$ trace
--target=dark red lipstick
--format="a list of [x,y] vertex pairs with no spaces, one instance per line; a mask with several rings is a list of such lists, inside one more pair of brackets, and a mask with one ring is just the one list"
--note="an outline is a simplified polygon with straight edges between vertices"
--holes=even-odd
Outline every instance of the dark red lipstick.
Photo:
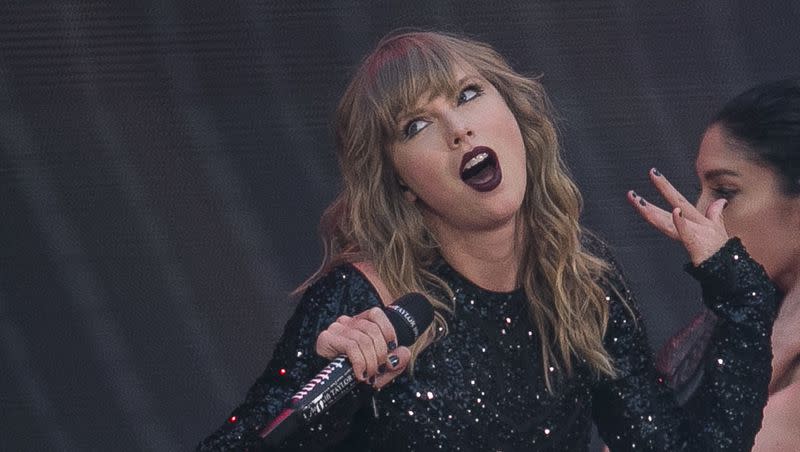
[[499,185],[502,180],[502,175],[498,159],[496,154],[491,148],[484,146],[479,146],[474,148],[463,156],[460,168],[460,175],[462,180],[473,189],[480,192],[488,192],[493,190]]

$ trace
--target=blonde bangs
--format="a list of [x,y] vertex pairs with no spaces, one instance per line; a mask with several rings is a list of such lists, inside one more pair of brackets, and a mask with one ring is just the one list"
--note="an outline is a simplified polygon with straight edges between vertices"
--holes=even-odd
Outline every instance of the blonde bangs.
[[373,55],[364,62],[365,88],[363,94],[364,105],[380,120],[384,145],[396,140],[402,125],[398,123],[403,116],[415,110],[421,99],[431,99],[441,96],[452,96],[459,90],[454,75],[459,60],[453,50],[441,42],[430,40],[422,36],[408,39],[386,39],[381,45],[385,51]]

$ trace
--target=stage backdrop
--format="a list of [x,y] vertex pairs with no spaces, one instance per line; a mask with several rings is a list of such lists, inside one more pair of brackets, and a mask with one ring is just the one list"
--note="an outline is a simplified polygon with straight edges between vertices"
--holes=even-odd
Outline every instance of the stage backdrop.
[[705,123],[724,100],[755,83],[800,74],[800,8],[795,1],[756,2],[490,1],[410,2],[139,2],[137,7],[101,1],[35,3],[22,1],[0,5],[0,356],[1,450],[187,450],[219,425],[263,369],[295,303],[287,294],[316,268],[321,256],[316,221],[339,187],[329,120],[352,69],[383,34],[408,25],[464,33],[495,45],[521,72],[540,75],[561,115],[566,158],[585,196],[584,223],[605,237],[614,248],[642,305],[653,346],[658,346],[700,308],[697,286],[682,271],[684,252],[644,224],[625,203],[625,191],[633,188],[654,200],[645,173],[655,165],[691,197],[696,190],[692,159]]

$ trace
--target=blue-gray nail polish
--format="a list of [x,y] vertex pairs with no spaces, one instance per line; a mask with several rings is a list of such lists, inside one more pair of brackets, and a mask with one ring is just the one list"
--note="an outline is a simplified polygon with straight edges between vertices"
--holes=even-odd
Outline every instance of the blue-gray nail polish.
[[395,355],[390,355],[388,358],[389,363],[390,363],[393,368],[397,366],[399,363],[399,357]]
[[653,168],[653,174],[658,177],[660,177],[663,175],[655,168]]

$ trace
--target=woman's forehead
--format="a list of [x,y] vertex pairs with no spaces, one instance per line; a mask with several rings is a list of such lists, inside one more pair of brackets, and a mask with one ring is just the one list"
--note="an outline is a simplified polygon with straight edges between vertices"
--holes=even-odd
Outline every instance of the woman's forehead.
[[703,180],[717,179],[724,176],[756,180],[767,178],[778,177],[776,173],[763,161],[759,159],[752,153],[745,150],[741,144],[736,144],[729,139],[720,125],[712,125],[705,133],[701,142],[695,162],[695,166],[698,177]]
[[484,77],[473,67],[465,63],[461,63],[454,66],[446,73],[425,77],[410,84],[417,89],[401,90],[397,97],[394,117],[401,117],[415,110],[419,109],[439,97],[451,97],[456,95],[462,86],[470,81],[485,81]]

